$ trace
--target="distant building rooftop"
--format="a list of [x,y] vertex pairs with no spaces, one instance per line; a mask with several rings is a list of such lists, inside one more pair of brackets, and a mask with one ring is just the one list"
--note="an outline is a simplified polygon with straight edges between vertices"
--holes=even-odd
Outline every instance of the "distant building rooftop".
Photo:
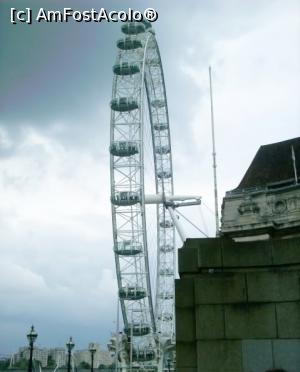
[[235,190],[238,190],[256,187],[263,187],[272,184],[290,180],[294,181],[295,177],[293,164],[292,151],[294,151],[296,162],[296,166],[298,177],[300,176],[300,137],[298,137],[293,139],[261,146],[257,152],[252,162],[239,185]]
[[300,137],[267,145],[261,146],[255,156],[252,162],[239,185],[236,189],[227,192],[223,200],[222,211],[222,223],[221,232],[232,237],[236,240],[263,239],[267,239],[271,237],[281,237],[296,236],[300,235]]

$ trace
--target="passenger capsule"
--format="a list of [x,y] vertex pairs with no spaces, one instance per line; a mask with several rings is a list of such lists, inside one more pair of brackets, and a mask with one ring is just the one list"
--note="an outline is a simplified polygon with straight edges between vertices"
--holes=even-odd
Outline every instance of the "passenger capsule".
[[155,123],[153,127],[154,127],[154,129],[159,131],[168,129],[168,123]]
[[160,247],[160,251],[164,253],[172,252],[174,249],[174,247],[170,244],[164,244],[166,245],[161,245]]
[[161,108],[165,106],[165,102],[164,100],[156,99],[157,100],[153,100],[151,103],[152,107],[157,108]]
[[133,361],[138,362],[144,362],[153,360],[156,356],[154,349],[151,347],[147,347],[143,348],[133,349],[132,353],[132,357]]
[[141,22],[128,22],[121,27],[122,32],[127,35],[136,35],[145,32],[146,28],[145,24],[144,24]]
[[173,227],[173,222],[170,220],[166,220],[168,219],[161,221],[160,223],[160,227],[165,228],[169,228]]
[[158,315],[158,320],[166,321],[170,321],[174,318],[173,317],[172,313],[165,313],[163,314],[159,316]]
[[156,153],[161,155],[165,154],[169,154],[170,152],[170,147],[169,145],[165,145],[163,146],[157,146],[155,147],[155,151]]
[[131,240],[124,240],[126,241],[117,242],[115,246],[114,247],[114,252],[119,255],[128,256],[136,255],[142,252],[142,244]]
[[112,155],[122,157],[127,156],[131,156],[136,154],[139,152],[137,143],[132,141],[116,141],[112,143],[110,147],[110,152]]
[[151,22],[147,20],[144,18],[142,18],[144,19],[140,22],[143,23],[146,29],[148,29],[152,27],[152,26]]
[[138,193],[137,192],[129,191],[123,191],[121,192],[116,192],[111,198],[112,205],[113,204],[119,206],[130,206],[136,204],[140,201],[140,197]]
[[172,174],[171,173],[170,171],[160,171],[157,173],[157,177],[161,179],[168,178],[170,178]]
[[147,294],[145,289],[141,287],[124,287],[119,290],[119,296],[121,299],[128,300],[139,300],[145,298]]
[[174,297],[173,293],[168,292],[164,292],[159,294],[159,298],[162,299],[166,300],[173,299]]
[[119,97],[121,98],[116,98],[111,100],[111,104],[110,105],[112,110],[122,112],[131,111],[136,109],[139,107],[137,101],[134,99],[130,97]]
[[147,324],[133,323],[135,324],[129,324],[127,325],[129,326],[124,328],[124,332],[129,336],[132,334],[134,336],[143,336],[149,334],[151,329],[149,325]]
[[146,61],[147,65],[149,65],[155,67],[160,66],[160,60],[157,58],[150,58]]
[[[157,44],[154,39],[150,39],[147,44],[147,48],[150,49],[155,49],[157,46]],[[149,31],[154,34],[156,33],[151,32],[151,30]]]
[[128,36],[128,37],[123,38],[118,40],[117,43],[117,47],[122,50],[132,50],[137,49],[142,47],[142,43],[141,40],[137,39],[138,38]]
[[169,268],[162,268],[159,273],[161,274],[159,275],[169,276],[173,276],[173,270]]
[[140,69],[138,65],[133,63],[123,62],[124,63],[115,64],[113,67],[113,71],[116,75],[120,75],[124,76],[129,75],[133,75],[140,72]]

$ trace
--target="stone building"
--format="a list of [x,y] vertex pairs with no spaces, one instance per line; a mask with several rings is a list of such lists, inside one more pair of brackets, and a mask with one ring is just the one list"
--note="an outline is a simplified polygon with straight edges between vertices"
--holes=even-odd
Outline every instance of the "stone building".
[[[97,368],[101,365],[111,365],[113,361],[111,357],[109,352],[101,349],[100,345],[97,343],[93,343],[94,347],[95,347],[96,351],[94,355],[94,367]],[[78,350],[73,353],[76,366],[78,366],[83,362],[90,364],[91,364],[91,355],[89,350],[85,350]]]
[[[45,348],[39,349],[41,348],[34,348],[33,353],[33,359],[39,362],[40,362],[42,367],[47,367],[48,362],[49,350]],[[20,359],[24,359],[29,360],[30,352],[28,347],[20,347],[17,353],[13,355],[13,359],[14,363],[18,362]]]
[[223,200],[222,211],[222,231],[223,235],[231,236],[236,240],[253,240],[284,237],[300,235],[300,137],[298,138],[262,146],[261,146],[242,180],[237,188],[228,192]]
[[226,194],[223,202],[221,238],[188,239],[179,253],[179,269],[180,279],[176,281],[176,332],[177,372],[256,372],[275,371],[300,372],[300,200],[298,180],[294,175],[300,172],[300,138],[292,140],[261,147],[238,188]]
[[[57,366],[58,368],[65,367],[67,363],[67,358],[66,349],[62,347],[52,348],[53,349],[41,348],[37,348],[35,347],[33,351],[33,359],[41,363],[42,368],[48,367],[49,356],[55,363],[55,367]],[[112,364],[113,360],[111,357],[109,352],[101,349],[100,345],[97,343],[93,343],[96,350],[94,357],[94,367],[97,368],[101,365],[107,366]],[[77,367],[83,362],[91,364],[91,356],[90,352],[87,348],[86,350],[77,350],[73,352],[74,362]],[[20,347],[17,353],[14,354],[12,358],[12,367],[18,362],[22,359],[29,360],[29,356],[30,352],[28,347]]]
[[59,368],[66,365],[66,349],[57,347],[49,350],[49,355],[55,363],[55,365]]

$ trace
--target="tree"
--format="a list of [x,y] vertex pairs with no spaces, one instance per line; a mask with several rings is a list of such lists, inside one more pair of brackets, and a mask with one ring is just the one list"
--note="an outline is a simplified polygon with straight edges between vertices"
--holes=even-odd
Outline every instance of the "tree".
[[9,359],[4,359],[6,360],[0,360],[0,370],[4,370],[8,369],[10,363]]
[[83,361],[79,364],[79,368],[84,369],[90,369],[91,368],[90,364],[84,361]]
[[17,369],[27,369],[28,367],[28,360],[27,360],[24,358],[20,358],[18,361],[13,364],[13,367]]
[[50,369],[50,367],[55,367],[56,365],[56,363],[52,356],[50,355],[48,358],[47,365]]

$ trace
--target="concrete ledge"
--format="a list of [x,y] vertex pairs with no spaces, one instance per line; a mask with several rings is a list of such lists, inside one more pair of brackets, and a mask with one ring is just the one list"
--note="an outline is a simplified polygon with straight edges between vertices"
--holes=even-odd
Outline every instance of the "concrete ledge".
[[248,298],[249,302],[279,302],[300,300],[300,294],[299,271],[271,271],[265,272],[248,273],[247,276]]
[[196,273],[202,269],[215,268],[238,268],[257,267],[296,264],[300,264],[300,238],[295,238],[279,240],[261,241],[237,243],[230,239],[226,238],[205,238],[201,239],[187,239],[183,248],[179,249],[179,274],[190,273]]
[[222,246],[222,240],[213,238],[205,238],[201,239],[187,239],[183,249],[179,249],[179,274],[190,273],[194,273],[203,268],[215,268],[222,267],[222,254],[221,250]]
[[273,368],[272,342],[271,340],[242,340],[243,360],[243,372],[263,372]]
[[197,273],[198,271],[198,262],[197,264],[198,256],[198,251],[197,247],[189,247],[185,245],[184,248],[179,249],[178,252],[178,259],[179,265],[178,263],[179,270],[179,274],[182,275],[188,273]]
[[215,274],[203,274],[198,276],[195,280],[195,304],[212,304],[235,303],[240,303],[247,302],[246,283],[244,274],[222,273]]
[[191,342],[195,341],[195,317],[194,308],[177,308],[176,319],[176,337],[177,341],[184,342]]
[[300,238],[241,243],[236,243],[226,237],[215,239],[188,239],[183,249],[179,250],[179,267],[181,279],[175,281],[175,292],[177,340],[176,344],[177,358],[177,372],[263,372],[271,368],[282,368],[289,372],[300,372]]
[[186,368],[196,368],[197,370],[197,347],[195,342],[188,342],[190,343],[185,342],[181,342],[177,341],[176,344],[176,370],[180,368],[182,368],[185,372]]
[[273,340],[273,347],[274,363],[276,368],[280,368],[284,369],[289,372],[299,372],[300,368],[300,339],[296,340]]
[[274,240],[272,246],[272,251],[273,261],[274,265],[298,264],[300,263],[300,238],[292,238],[294,239]]
[[222,267],[222,240],[214,238],[206,238],[202,239],[193,239],[198,242],[198,269],[207,268],[217,268]]
[[296,338],[300,338],[300,302],[288,302],[284,303],[276,304],[277,319],[278,329],[278,334],[279,338],[290,338],[294,339]]
[[180,279],[176,279],[175,282],[175,297],[176,307],[183,307],[181,308],[189,307],[193,307],[194,305],[194,279],[192,278],[184,278]]
[[209,372],[242,372],[242,350],[241,341],[232,341],[225,340],[221,341],[197,341],[198,367],[198,371]]
[[208,339],[206,340],[213,339],[225,339],[224,316],[224,312],[223,305],[201,305],[196,307],[196,339],[199,340]]
[[278,337],[277,336],[275,309],[275,304],[243,304],[239,305],[224,305],[225,315],[225,337],[228,339],[250,339],[254,338],[261,339],[270,339]]
[[222,247],[223,265],[225,267],[251,267],[268,266],[273,264],[272,256],[272,246],[270,242],[252,242],[236,243],[230,240],[223,239],[223,249]]

